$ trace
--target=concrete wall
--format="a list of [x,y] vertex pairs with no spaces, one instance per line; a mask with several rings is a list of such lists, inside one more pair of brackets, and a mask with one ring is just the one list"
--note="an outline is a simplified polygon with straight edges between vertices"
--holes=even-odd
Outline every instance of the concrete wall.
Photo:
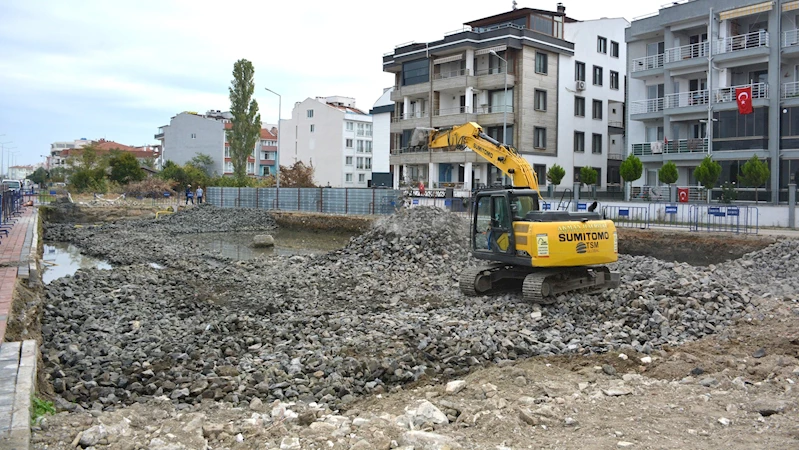
[[164,142],[163,157],[165,161],[170,160],[180,165],[186,164],[199,153],[209,155],[213,160],[213,171],[219,174],[223,173],[224,155],[224,124],[220,121],[204,118],[190,113],[180,113],[174,117],[164,131]]
[[[533,153],[537,156],[554,156],[557,152],[557,140],[558,136],[557,119],[558,98],[557,100],[559,63],[558,54],[525,46],[521,52],[520,74],[516,76],[517,81],[514,93],[514,111],[517,125],[513,127],[518,140],[514,141],[518,150],[527,153]],[[534,109],[535,89],[540,89],[547,92],[547,111],[538,111]],[[536,52],[548,54],[548,74],[540,74],[535,72]],[[546,149],[534,148],[534,127],[542,127],[546,129]],[[521,110],[525,114],[520,114]]]

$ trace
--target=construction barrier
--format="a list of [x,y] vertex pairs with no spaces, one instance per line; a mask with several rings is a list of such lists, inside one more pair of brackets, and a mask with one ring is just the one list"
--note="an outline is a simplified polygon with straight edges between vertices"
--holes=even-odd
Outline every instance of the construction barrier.
[[642,206],[606,206],[601,209],[605,218],[613,221],[616,227],[633,228],[638,228],[645,229],[650,227],[650,221],[649,208]]

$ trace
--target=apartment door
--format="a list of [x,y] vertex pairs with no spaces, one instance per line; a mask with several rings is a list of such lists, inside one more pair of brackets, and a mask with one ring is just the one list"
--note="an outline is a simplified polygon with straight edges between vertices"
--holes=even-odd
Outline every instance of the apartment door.
[[708,99],[707,94],[707,78],[690,80],[689,81],[689,89],[690,95],[688,100],[690,105],[697,105],[706,104]]
[[695,139],[702,139],[706,137],[706,123],[697,123],[692,126],[692,138]]
[[665,53],[665,42],[659,42],[657,43],[653,43],[647,44],[647,56],[651,58],[646,58],[646,65],[645,69],[651,69],[661,67],[663,62],[662,57],[658,58],[657,55],[661,55]]
[[665,94],[664,84],[659,84],[657,85],[653,85],[647,86],[647,100],[649,100],[647,103],[647,112],[655,112],[663,110],[663,98]]
[[695,35],[689,37],[689,43],[691,44],[690,51],[690,58],[702,57],[706,57],[706,45],[697,45],[707,41],[707,33],[703,33]]

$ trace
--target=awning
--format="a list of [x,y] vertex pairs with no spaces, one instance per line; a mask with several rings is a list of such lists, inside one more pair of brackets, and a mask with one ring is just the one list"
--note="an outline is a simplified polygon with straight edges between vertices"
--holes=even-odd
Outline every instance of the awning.
[[761,3],[726,11],[719,13],[719,19],[723,21],[724,20],[756,14],[769,11],[772,9],[774,2],[771,1]]
[[461,53],[462,54],[458,54],[440,58],[434,60],[434,64],[442,64],[450,62],[462,60],[463,58],[463,54]]
[[799,9],[799,0],[795,1],[794,1],[783,3],[782,7],[782,11],[785,12]]
[[504,51],[507,49],[507,45],[501,45],[499,46],[498,46],[487,48],[477,50],[474,52],[475,56],[486,54],[488,54],[492,51],[497,52]]

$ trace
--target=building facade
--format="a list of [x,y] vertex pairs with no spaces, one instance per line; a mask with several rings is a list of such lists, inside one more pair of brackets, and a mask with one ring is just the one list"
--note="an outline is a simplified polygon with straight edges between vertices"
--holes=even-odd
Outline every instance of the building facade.
[[[623,48],[625,19],[615,19],[581,22],[566,16],[564,4],[558,4],[557,12],[525,8],[465,23],[463,29],[448,34],[439,42],[403,44],[383,57],[383,71],[395,73],[395,86],[390,97],[395,103],[391,127],[391,162],[395,188],[423,181],[429,186],[470,189],[483,185],[502,184],[507,180],[498,169],[473,152],[430,151],[423,147],[412,147],[410,141],[414,128],[444,128],[469,122],[478,122],[491,137],[514,147],[531,163],[542,188],[547,184],[546,173],[556,163],[565,169],[566,175],[562,183],[571,186],[570,181],[578,179],[580,166],[594,167],[599,171],[597,185],[618,184],[618,168],[623,150],[623,123],[625,52]],[[607,169],[610,156],[613,169]],[[582,105],[575,110],[578,97]]]
[[96,142],[85,138],[72,141],[60,141],[52,143],[48,157],[46,158],[45,167],[48,170],[60,167],[65,167],[66,161],[66,155],[64,151],[81,147],[94,142]]
[[371,179],[373,156],[373,139],[372,116],[355,107],[355,99],[347,97],[334,96],[310,98],[296,103],[292,111],[292,119],[282,119],[280,124],[283,136],[280,136],[281,162],[282,166],[289,166],[299,161],[314,167],[314,183],[320,186],[343,187],[367,187]]
[[52,143],[50,153],[46,160],[44,167],[48,170],[60,167],[66,167],[68,158],[80,156],[81,148],[91,145],[95,148],[99,157],[112,151],[122,151],[132,153],[142,165],[149,165],[154,164],[160,159],[161,153],[161,147],[158,145],[152,146],[148,145],[137,147],[125,145],[114,141],[109,141],[105,139],[90,140],[83,138],[83,139],[72,141],[61,141]]
[[373,129],[373,172],[380,172],[387,173],[391,171],[389,156],[390,154],[391,132],[391,122],[394,112],[395,105],[391,98],[394,87],[385,88],[383,93],[375,103],[369,113],[372,117]]
[[[626,35],[629,65],[628,152],[638,156],[644,164],[645,173],[637,185],[658,185],[657,170],[668,160],[678,165],[679,185],[697,185],[692,172],[705,156],[710,156],[722,166],[720,183],[738,181],[743,164],[754,155],[768,163],[772,175],[766,185],[772,203],[786,200],[788,183],[796,183],[799,172],[799,7],[799,1],[715,0],[695,0],[671,5],[648,17],[633,21]],[[736,93],[739,88],[751,88],[752,114],[739,114]]]
[[[233,173],[233,168],[226,131],[232,127],[232,113],[209,109],[204,115],[193,112],[182,112],[171,118],[170,123],[159,128],[155,138],[161,142],[161,155],[158,165],[161,169],[167,160],[183,166],[199,154],[209,155],[212,160],[212,175],[228,175]],[[246,174],[252,176],[265,176],[275,173],[277,157],[277,130],[273,128],[262,128],[260,137],[247,161]]]
[[8,170],[7,178],[17,180],[22,180],[26,178],[30,175],[34,173],[38,166],[28,165],[15,165],[9,167]]

